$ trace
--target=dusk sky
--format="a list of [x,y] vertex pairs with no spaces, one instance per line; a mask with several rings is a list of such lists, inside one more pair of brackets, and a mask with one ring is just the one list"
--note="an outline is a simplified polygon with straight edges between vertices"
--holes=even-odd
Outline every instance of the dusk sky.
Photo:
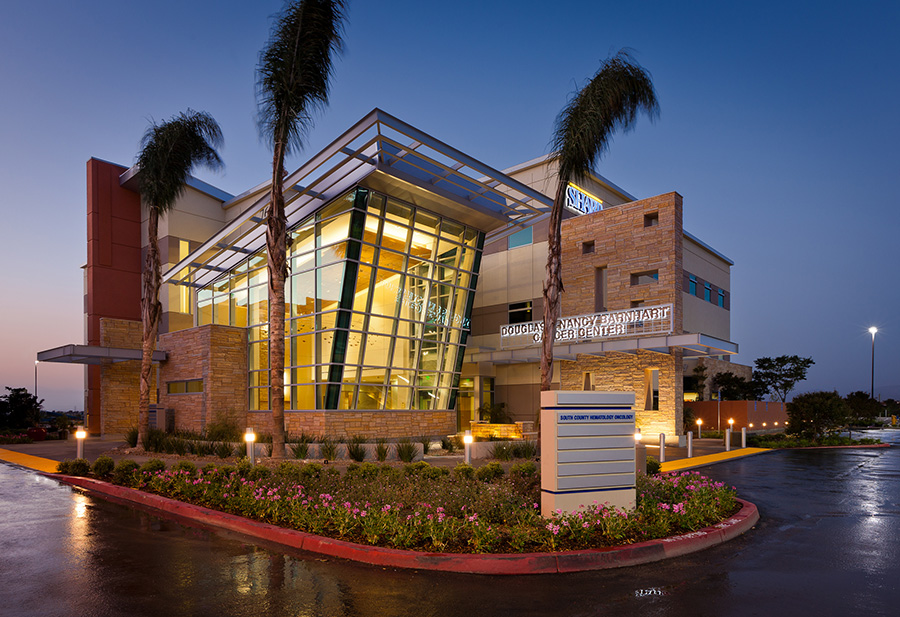
[[[350,1],[345,52],[335,68],[330,107],[318,117],[303,154],[288,161],[289,170],[318,151],[376,106],[499,170],[547,153],[556,114],[606,57],[624,47],[652,74],[662,114],[654,124],[641,117],[634,132],[617,136],[597,171],[640,199],[676,190],[684,197],[684,228],[733,260],[731,338],[741,346],[736,362],[752,365],[755,358],[795,353],[816,361],[799,390],[869,391],[872,326],[877,326],[875,396],[900,398],[900,289],[897,272],[900,223],[900,119],[900,4],[896,2],[603,2],[453,1]],[[281,1],[159,0],[149,3],[48,1],[5,3],[0,21],[0,199],[2,205],[0,339],[0,386],[33,387],[36,352],[84,340],[82,266],[86,260],[86,162],[91,156],[131,166],[149,120],[164,120],[188,107],[209,112],[223,128],[225,171],[194,175],[235,195],[269,178],[272,157],[255,130],[255,66]],[[41,364],[38,389],[47,409],[83,409],[83,368],[78,365]]]

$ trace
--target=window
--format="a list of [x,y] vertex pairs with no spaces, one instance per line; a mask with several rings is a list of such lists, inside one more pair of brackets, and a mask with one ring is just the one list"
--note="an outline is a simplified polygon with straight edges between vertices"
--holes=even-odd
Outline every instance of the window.
[[693,275],[689,275],[689,294],[696,296],[697,294],[697,278]]
[[705,283],[704,286],[704,300],[709,302],[711,299],[712,288],[710,283]]
[[658,226],[659,222],[659,216],[657,211],[653,213],[649,213],[644,215],[644,228],[649,227]]
[[645,401],[644,410],[659,410],[659,369],[647,369],[645,372]]
[[607,291],[607,267],[595,268],[595,312],[605,312],[607,309],[607,299],[606,295]]
[[717,300],[717,305],[720,307],[724,308],[725,306],[725,294],[724,290],[720,289],[718,289]]
[[648,271],[635,273],[631,273],[631,285],[634,286],[653,282],[657,282],[659,277],[657,269],[652,271]]
[[582,243],[582,254],[590,254],[594,253],[595,249],[595,241],[587,241]]
[[645,305],[645,301],[639,300],[635,300],[630,302],[630,308],[637,308]]
[[512,249],[518,247],[532,244],[533,240],[533,228],[530,227],[513,234],[508,237],[508,249]]
[[588,372],[583,372],[583,391],[590,391],[594,390],[592,373]]
[[508,313],[509,324],[526,323],[532,321],[532,301],[526,301],[528,302],[513,303],[509,304]]
[[188,380],[167,382],[167,394],[178,394],[203,393],[203,383],[202,379],[196,379],[194,380]]

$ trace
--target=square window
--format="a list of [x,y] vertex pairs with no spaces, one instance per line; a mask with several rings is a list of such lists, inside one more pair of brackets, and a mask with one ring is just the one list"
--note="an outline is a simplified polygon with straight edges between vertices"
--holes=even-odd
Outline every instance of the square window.
[[655,282],[657,282],[659,277],[658,270],[652,270],[654,271],[649,271],[634,273],[631,274],[631,285],[633,286]]
[[653,213],[649,213],[644,215],[644,227],[651,227],[658,226],[659,222],[659,216],[657,211]]
[[513,303],[509,304],[508,324],[526,323],[532,321],[532,301],[526,301],[528,302]]
[[533,243],[533,227],[529,227],[513,234],[508,237],[508,249],[518,248],[517,247],[529,245]]
[[582,243],[582,254],[591,254],[595,252],[595,241],[587,241]]

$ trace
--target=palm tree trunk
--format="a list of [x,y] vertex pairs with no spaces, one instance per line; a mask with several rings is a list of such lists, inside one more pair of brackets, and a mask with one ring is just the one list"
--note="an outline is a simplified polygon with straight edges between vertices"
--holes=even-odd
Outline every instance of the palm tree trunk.
[[150,205],[148,227],[149,244],[142,275],[142,299],[141,303],[142,325],[142,358],[141,362],[138,428],[138,445],[143,444],[149,433],[149,413],[151,382],[152,356],[155,349],[161,309],[158,298],[160,283],[160,262],[158,244],[158,223],[159,215],[157,209]]
[[285,147],[283,140],[276,140],[273,158],[273,175],[271,201],[267,219],[268,283],[269,329],[270,402],[273,426],[273,437],[272,458],[281,458],[285,457],[284,414],[285,315],[285,292],[287,239],[283,189]]
[[551,390],[553,354],[557,321],[560,314],[560,304],[561,294],[564,290],[561,274],[561,227],[562,213],[568,179],[559,178],[559,184],[551,212],[549,223],[547,275],[543,290],[544,307],[541,364],[541,391]]

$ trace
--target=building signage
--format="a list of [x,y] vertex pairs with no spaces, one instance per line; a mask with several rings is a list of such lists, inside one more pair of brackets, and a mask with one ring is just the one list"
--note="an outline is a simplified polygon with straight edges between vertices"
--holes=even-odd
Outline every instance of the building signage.
[[[566,343],[651,334],[670,334],[673,330],[673,304],[643,307],[578,316],[560,318],[557,323],[555,339],[557,343]],[[541,343],[543,336],[543,320],[525,323],[502,325],[500,331],[501,347],[505,348],[537,345]]]
[[609,422],[635,422],[635,416],[633,412],[618,413],[558,413],[558,423],[586,423]]
[[570,209],[580,214],[589,214],[603,210],[603,201],[589,194],[573,184],[568,184],[566,191],[566,206]]

